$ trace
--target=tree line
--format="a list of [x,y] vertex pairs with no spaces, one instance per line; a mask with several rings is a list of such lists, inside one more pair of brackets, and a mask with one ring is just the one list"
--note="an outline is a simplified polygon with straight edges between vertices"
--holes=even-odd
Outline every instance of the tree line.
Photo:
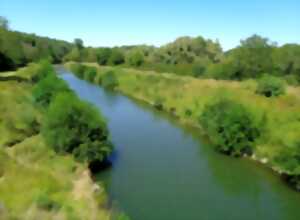
[[42,59],[47,58],[56,63],[72,61],[79,62],[96,62],[101,65],[120,65],[149,70],[154,70],[158,72],[170,72],[182,75],[190,75],[196,77],[200,77],[222,79],[241,80],[251,78],[259,78],[266,74],[282,77],[290,84],[298,84],[300,81],[300,44],[287,44],[280,46],[266,38],[256,35],[251,36],[247,39],[241,40],[240,45],[228,51],[223,51],[219,42],[201,37],[180,37],[173,42],[160,47],[143,45],[115,47],[111,48],[107,47],[85,47],[82,39],[75,39],[73,43],[48,38],[9,30],[9,26],[6,18],[0,17],[0,70],[8,70]]
[[8,21],[4,18],[0,16],[0,71],[13,70],[17,68],[25,65],[32,62],[36,62],[40,60],[47,59],[54,63],[59,63],[63,61],[63,57],[71,51],[73,44],[68,42],[49,38],[36,36],[35,34],[29,34],[10,30]]

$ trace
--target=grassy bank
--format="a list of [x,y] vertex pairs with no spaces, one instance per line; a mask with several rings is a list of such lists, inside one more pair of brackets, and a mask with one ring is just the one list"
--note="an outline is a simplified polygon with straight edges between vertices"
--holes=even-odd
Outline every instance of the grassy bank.
[[39,68],[38,64],[34,64],[29,67],[18,71],[8,73],[9,76],[17,76],[29,80],[20,82],[14,80],[4,81],[0,82],[0,164],[0,219],[78,219],[112,219],[112,212],[106,208],[106,194],[101,185],[95,184],[92,180],[87,162],[81,162],[75,158],[72,154],[57,153],[45,138],[41,131],[44,121],[47,116],[47,109],[37,104],[33,97],[33,91],[37,84],[33,79],[34,74]]
[[[81,77],[98,84],[102,85],[107,84],[107,75],[113,75],[112,79],[115,89],[129,96],[146,102],[158,108],[169,112],[183,122],[200,128],[203,132],[207,132],[207,127],[203,127],[199,122],[199,118],[203,113],[207,105],[221,98],[228,98],[241,106],[249,112],[260,132],[259,136],[255,141],[252,158],[259,160],[279,172],[293,177],[293,184],[297,180],[300,173],[300,148],[299,144],[300,138],[300,87],[287,87],[286,94],[275,97],[268,98],[257,93],[257,83],[254,79],[240,82],[234,81],[227,81],[208,79],[197,79],[190,77],[182,77],[171,74],[163,74],[150,71],[142,71],[131,69],[111,67],[101,67],[91,64],[87,65],[97,67],[96,74],[82,74]],[[65,65],[70,67],[70,64]]]

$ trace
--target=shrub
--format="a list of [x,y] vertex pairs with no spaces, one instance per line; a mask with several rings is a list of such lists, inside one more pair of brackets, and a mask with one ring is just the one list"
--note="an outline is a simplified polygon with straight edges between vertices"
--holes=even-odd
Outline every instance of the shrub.
[[114,72],[113,71],[109,71],[105,73],[104,74],[101,78],[101,83],[104,88],[109,89],[113,89],[119,85],[118,80]]
[[97,69],[94,67],[86,67],[84,75],[85,75],[85,79],[91,82],[93,82],[97,74]]
[[129,65],[137,67],[141,66],[144,62],[144,56],[142,52],[138,51],[134,51],[128,55],[128,57],[127,61]]
[[48,107],[48,106],[56,95],[61,92],[71,92],[66,83],[61,79],[60,79],[54,75],[49,75],[34,86],[32,93],[35,102],[44,107]]
[[165,99],[163,97],[159,96],[155,98],[154,103],[154,107],[158,110],[163,110],[164,109],[164,105]]
[[108,139],[108,131],[104,120],[96,109],[88,103],[81,101],[72,93],[60,93],[55,98],[49,107],[48,111],[46,114],[46,118],[42,128],[42,133],[45,137],[45,139],[49,145],[53,147],[56,152],[61,153],[72,153],[78,160],[90,163],[103,161],[112,151],[112,146]]
[[205,66],[200,64],[195,64],[194,66],[193,64],[192,72],[194,77],[198,77],[203,76],[206,70]]
[[277,77],[268,75],[264,75],[261,79],[259,79],[257,88],[256,92],[267,97],[279,96],[285,93],[286,87],[284,81]]
[[36,201],[38,209],[39,208],[48,211],[56,211],[60,209],[61,207],[61,205],[57,202],[51,199],[47,193],[40,193],[37,198]]
[[97,63],[100,65],[106,65],[108,62],[112,52],[113,51],[109,48],[101,48],[99,49],[98,49],[96,53],[97,53]]
[[201,124],[206,130],[212,142],[218,150],[227,154],[239,156],[242,154],[251,154],[256,140],[260,134],[260,130],[253,117],[247,110],[244,106],[232,100],[223,98],[218,100],[211,104],[206,105],[202,114],[199,120]]
[[109,61],[110,64],[113,65],[119,65],[125,62],[125,58],[123,53],[119,50],[117,49],[113,49],[110,56]]
[[82,65],[83,64],[73,63],[75,64],[71,64],[70,68],[72,72],[80,78],[84,78],[84,74],[85,72],[86,66]]
[[31,78],[32,81],[34,82],[38,82],[45,78],[49,75],[55,75],[55,72],[52,65],[51,64],[48,60],[42,60],[38,65],[36,69],[35,68],[35,72]]

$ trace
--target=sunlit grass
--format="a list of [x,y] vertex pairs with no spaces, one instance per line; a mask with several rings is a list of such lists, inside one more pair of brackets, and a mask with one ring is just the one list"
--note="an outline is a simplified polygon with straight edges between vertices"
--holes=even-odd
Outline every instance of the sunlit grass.
[[[50,147],[46,145],[42,136],[32,131],[32,122],[41,123],[43,119],[43,112],[33,105],[31,94],[33,84],[24,82],[6,81],[0,83],[0,195],[0,219],[105,219],[110,219],[110,211],[105,208],[106,200],[106,195],[102,187],[96,187],[91,178],[86,164],[76,162],[72,156],[62,155],[56,154]],[[30,71],[26,68],[14,73],[23,77],[23,73],[30,75]]]
[[[258,141],[258,145],[255,150],[256,157],[261,158],[266,158],[268,162],[271,166],[283,169],[280,165],[274,163],[274,158],[282,153],[282,151],[287,149],[291,152],[296,151],[299,146],[300,136],[300,87],[287,87],[287,94],[272,98],[267,98],[256,93],[257,82],[254,80],[249,80],[240,82],[236,81],[207,79],[198,79],[187,76],[180,76],[172,74],[157,73],[152,71],[142,71],[133,69],[113,67],[98,67],[98,79],[104,73],[110,70],[114,71],[118,79],[119,83],[118,90],[127,95],[152,104],[159,100],[163,103],[164,110],[169,111],[176,115],[182,122],[191,124],[200,128],[199,119],[205,105],[217,97],[228,96],[232,99],[237,101],[245,106],[254,114],[256,119],[265,121],[262,126],[263,134]],[[89,64],[87,65],[98,66],[95,64]]]

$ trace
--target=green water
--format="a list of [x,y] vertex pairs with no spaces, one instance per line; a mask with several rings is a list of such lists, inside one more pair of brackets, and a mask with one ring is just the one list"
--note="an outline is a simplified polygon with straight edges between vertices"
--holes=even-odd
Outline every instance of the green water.
[[[134,220],[270,220],[300,220],[300,193],[295,192],[285,185],[280,178],[267,169],[251,161],[231,158],[217,153],[199,136],[195,130],[181,126],[167,116],[135,102],[119,94],[106,91],[99,87],[78,79],[72,74],[62,74],[62,77],[81,98],[88,101],[101,108],[103,115],[107,118],[112,140],[116,149],[116,153],[112,158],[113,166],[100,174],[96,177],[105,183],[113,206],[124,211]],[[63,73],[68,73],[64,70],[59,71]]]

